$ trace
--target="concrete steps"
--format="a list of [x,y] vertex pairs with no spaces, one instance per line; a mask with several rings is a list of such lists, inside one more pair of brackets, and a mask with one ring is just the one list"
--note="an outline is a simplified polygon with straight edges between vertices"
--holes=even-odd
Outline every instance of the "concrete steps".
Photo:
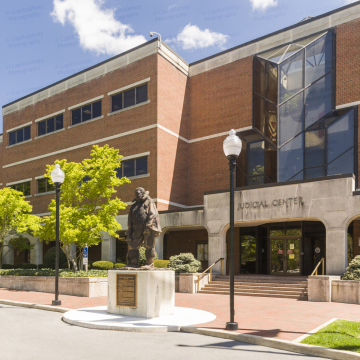
[[[291,298],[301,300],[307,300],[307,282],[302,276],[297,279],[282,277],[278,279],[275,277],[251,277],[241,276],[235,278],[235,282],[234,291],[236,296],[259,296],[279,298]],[[230,285],[229,278],[224,276],[215,276],[211,282],[203,287],[200,291],[200,293],[207,294],[211,294],[230,295]]]

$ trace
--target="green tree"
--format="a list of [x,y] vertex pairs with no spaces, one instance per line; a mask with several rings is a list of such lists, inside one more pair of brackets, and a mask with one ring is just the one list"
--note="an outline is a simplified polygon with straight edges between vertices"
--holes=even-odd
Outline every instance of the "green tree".
[[2,258],[12,249],[21,251],[33,248],[26,240],[23,234],[28,232],[37,231],[40,227],[40,218],[34,215],[31,215],[32,207],[21,192],[8,188],[0,189],[0,269],[2,266]]
[[[65,174],[65,180],[61,186],[60,201],[60,229],[59,233],[60,245],[68,260],[68,264],[72,263],[75,270],[77,270],[77,263],[82,257],[82,248],[99,244],[102,240],[102,233],[106,232],[112,236],[117,236],[115,231],[122,228],[115,218],[120,210],[126,209],[127,204],[112,195],[118,191],[114,188],[130,182],[126,177],[118,179],[116,169],[120,167],[122,157],[117,150],[106,145],[102,147],[94,145],[89,158],[78,163],[61,160],[57,160],[54,165],[47,165],[47,171],[45,175],[52,184],[51,173],[56,163],[60,165]],[[42,219],[43,226],[34,234],[41,240],[47,242],[54,240],[56,235],[56,202],[54,198],[49,206],[50,215]],[[73,253],[72,244],[76,245],[77,251]]]

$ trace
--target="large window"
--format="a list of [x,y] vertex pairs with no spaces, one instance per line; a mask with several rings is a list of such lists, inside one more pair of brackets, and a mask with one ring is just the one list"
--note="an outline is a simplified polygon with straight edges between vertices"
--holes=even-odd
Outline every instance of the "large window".
[[101,104],[101,100],[99,101],[85,105],[83,107],[72,110],[72,125],[75,125],[101,116],[102,114]]
[[38,194],[50,192],[55,191],[55,186],[52,182],[51,184],[50,181],[48,178],[45,178],[37,180],[37,192]]
[[148,100],[147,89],[147,82],[146,84],[139,86],[112,96],[112,106],[111,110],[112,112],[120,110],[140,103],[145,102]]
[[147,168],[147,157],[140,157],[138,158],[122,161],[121,166],[117,171],[117,175],[119,178],[126,177],[133,177],[138,176],[145,175],[148,173]]
[[[354,108],[335,110],[334,95],[334,39],[333,30],[324,33],[320,33],[288,45],[262,53],[254,57],[254,122],[254,131],[262,136],[255,145],[247,146],[247,163],[246,167],[247,185],[252,185],[270,180],[281,182],[292,180],[299,180],[339,174],[355,173],[355,144],[354,140],[356,112]],[[266,175],[267,160],[265,148],[271,144],[276,148],[277,158],[271,157],[272,166],[276,168],[277,175],[266,176],[263,181],[262,174],[258,172],[263,168]]]
[[29,181],[27,182],[25,182],[12,185],[9,187],[11,188],[18,191],[22,192],[24,196],[30,196],[31,194],[31,182]]
[[51,118],[38,122],[38,136],[46,135],[47,134],[63,129],[63,114],[58,115],[58,116]]
[[31,139],[31,131],[30,125],[11,132],[9,132],[9,146],[12,145],[26,141]]

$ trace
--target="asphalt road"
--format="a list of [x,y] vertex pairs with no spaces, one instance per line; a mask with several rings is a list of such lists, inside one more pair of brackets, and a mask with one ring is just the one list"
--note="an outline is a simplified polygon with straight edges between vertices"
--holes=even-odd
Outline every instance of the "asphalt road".
[[87,329],[66,324],[61,319],[63,314],[48,311],[18,307],[0,305],[0,360],[15,360],[20,359],[33,360],[99,360],[104,359],[145,360],[189,360],[193,359],[200,360],[252,359],[272,360],[293,359],[319,359],[317,358],[264,347],[195,334],[181,333],[175,333],[151,334]]

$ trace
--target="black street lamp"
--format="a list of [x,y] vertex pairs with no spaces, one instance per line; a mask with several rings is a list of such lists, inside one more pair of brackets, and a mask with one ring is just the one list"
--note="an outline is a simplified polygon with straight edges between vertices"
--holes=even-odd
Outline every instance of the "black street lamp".
[[59,201],[60,185],[64,182],[65,176],[64,172],[61,169],[59,164],[55,164],[55,169],[51,173],[51,179],[55,185],[56,191],[56,248],[55,271],[55,300],[52,301],[52,305],[57,306],[61,305],[61,300],[59,300],[58,280],[59,276]]
[[240,154],[242,147],[242,143],[240,139],[236,134],[235,130],[232,129],[229,133],[229,135],[224,141],[223,146],[224,152],[227,157],[229,161],[230,173],[230,262],[229,266],[230,272],[230,322],[226,322],[226,330],[230,330],[234,331],[238,330],[238,323],[234,319],[235,312],[234,307],[234,198],[235,176],[236,167],[237,159]]

